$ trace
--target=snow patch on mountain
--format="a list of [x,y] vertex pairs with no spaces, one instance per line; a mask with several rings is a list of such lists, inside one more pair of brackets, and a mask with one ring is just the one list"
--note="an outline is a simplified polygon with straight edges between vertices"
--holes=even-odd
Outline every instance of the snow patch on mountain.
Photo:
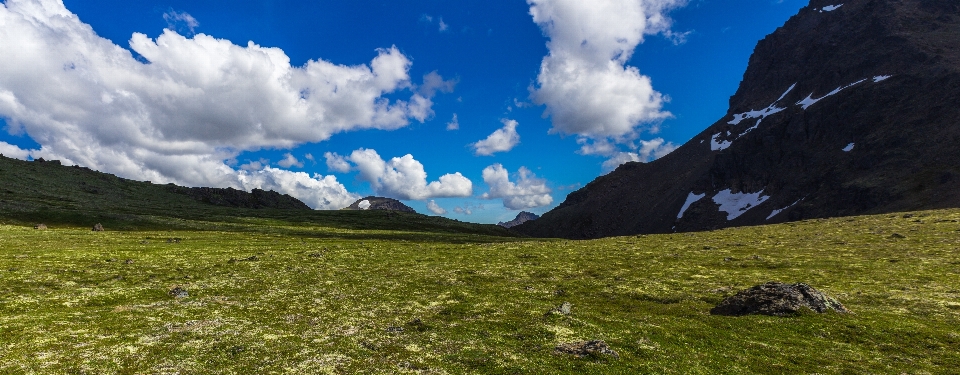
[[713,201],[720,206],[719,210],[727,213],[727,221],[733,220],[745,213],[749,210],[761,204],[770,198],[769,196],[762,196],[763,190],[755,193],[732,193],[731,188],[718,193],[713,197]]
[[692,192],[690,192],[683,206],[677,215],[677,219],[680,219],[688,208],[694,203],[705,197],[706,195],[705,193],[697,195]]
[[769,220],[777,215],[782,212],[794,206],[806,198],[802,198],[787,206],[780,209],[776,209],[771,212],[771,214],[764,220]]
[[841,7],[844,4],[840,3],[842,4],[826,6],[820,10],[821,14],[823,12],[830,12],[835,10]]
[[[719,138],[722,133],[717,133],[712,137],[711,146],[711,151],[721,151],[731,146],[733,141],[727,141],[719,142]],[[728,134],[729,136],[729,131]]]
[[866,79],[862,79],[848,85],[839,87],[822,97],[814,99],[812,93],[806,98],[796,103],[797,105],[801,105],[804,110],[808,109],[809,107],[826,98],[835,95],[844,90],[866,81]]
[[782,100],[787,94],[795,88],[796,84],[795,83],[775,101],[766,108],[761,110],[753,110],[743,113],[735,114],[733,119],[727,124],[737,125],[744,120],[748,119],[759,118],[756,124],[752,129],[759,125],[762,120],[769,116],[780,112],[786,109],[785,107],[777,107],[776,104]]
[[846,146],[846,147],[842,149],[842,151],[847,152],[849,152],[853,150],[855,146],[855,143],[851,143]]

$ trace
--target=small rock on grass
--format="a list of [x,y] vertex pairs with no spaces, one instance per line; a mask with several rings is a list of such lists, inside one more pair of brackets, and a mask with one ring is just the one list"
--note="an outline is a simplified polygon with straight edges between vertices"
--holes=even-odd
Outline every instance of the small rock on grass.
[[570,315],[572,312],[572,304],[568,302],[565,302],[559,306],[552,309],[545,314],[546,315],[556,314],[565,315]]
[[46,224],[41,223],[34,226],[34,229],[39,230],[45,230],[49,228],[45,225]]
[[592,340],[590,341],[584,341],[560,344],[555,347],[555,353],[572,355],[578,358],[581,358],[589,356],[599,357],[604,356],[610,356],[615,358],[619,358],[618,353],[610,348],[603,340]]
[[104,228],[101,223],[98,223],[93,226],[92,231],[99,232],[105,231],[104,230]]
[[188,297],[189,295],[188,291],[184,288],[180,287],[175,287],[168,292],[168,294],[175,298],[179,299]]

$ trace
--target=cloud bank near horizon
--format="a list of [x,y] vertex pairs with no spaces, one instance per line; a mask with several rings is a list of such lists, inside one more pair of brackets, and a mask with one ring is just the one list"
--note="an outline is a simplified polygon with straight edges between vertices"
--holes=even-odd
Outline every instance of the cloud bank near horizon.
[[[243,170],[228,164],[242,152],[270,148],[285,149],[329,139],[333,134],[364,129],[393,130],[407,126],[412,121],[424,122],[433,116],[432,97],[438,92],[451,92],[456,81],[446,81],[435,72],[428,74],[419,88],[410,79],[411,60],[395,47],[380,49],[368,64],[348,66],[317,59],[299,67],[291,66],[289,57],[279,48],[262,47],[250,41],[245,47],[201,33],[189,38],[167,28],[155,40],[141,33],[133,33],[127,50],[102,37],[57,0],[9,0],[0,5],[0,87],[0,114],[14,133],[26,133],[42,146],[35,151],[0,142],[0,151],[9,156],[57,159],[129,178],[184,185],[270,189],[291,194],[316,209],[340,209],[357,198],[334,178],[274,168]],[[196,26],[197,21],[185,13],[176,13],[174,19]],[[291,155],[278,165],[287,167],[303,165]],[[387,99],[407,91],[409,99]]]

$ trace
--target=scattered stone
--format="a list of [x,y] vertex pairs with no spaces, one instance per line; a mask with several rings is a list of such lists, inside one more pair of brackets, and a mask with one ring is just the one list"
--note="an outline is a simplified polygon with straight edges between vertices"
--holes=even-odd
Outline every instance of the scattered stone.
[[714,315],[739,316],[755,314],[777,316],[786,316],[798,314],[804,308],[818,313],[822,313],[828,310],[834,310],[841,313],[849,312],[841,303],[804,283],[788,284],[777,282],[768,282],[740,292],[724,300],[709,312]]
[[393,333],[399,333],[404,331],[404,329],[403,327],[395,326],[390,326],[386,328],[386,332]]
[[140,241],[140,243],[141,244],[145,245],[150,243],[150,241],[148,240],[144,240]]
[[564,289],[560,288],[560,289],[555,290],[553,294],[556,296],[560,297],[568,295],[567,294],[567,293]]
[[104,230],[104,228],[101,223],[98,223],[93,226],[92,231],[99,232],[105,231]]
[[589,341],[585,341],[560,344],[555,347],[555,354],[566,354],[573,355],[578,358],[590,356],[595,357],[606,356],[610,356],[615,358],[619,358],[618,353],[610,348],[603,340],[593,340]]
[[894,233],[888,238],[897,239],[904,239],[907,237],[903,235],[898,233]]
[[128,259],[124,261],[124,264],[133,264],[134,262],[134,260],[130,259]]
[[552,314],[569,315],[572,313],[572,304],[568,302],[564,302],[559,306],[552,309],[544,315],[547,316]]
[[323,257],[323,254],[321,253],[316,252],[308,254],[308,257],[313,258],[318,258]]
[[185,298],[189,296],[189,294],[187,290],[181,287],[175,287],[168,292],[168,294],[175,298],[179,299],[181,298]]
[[428,330],[429,326],[423,322],[421,318],[416,318],[406,323],[406,327],[407,326],[414,330],[418,332],[423,332]]
[[180,243],[182,239],[180,238],[169,238],[165,241],[168,243]]
[[242,262],[248,262],[259,261],[260,258],[258,256],[254,255],[246,258],[239,259],[235,258],[231,258],[228,262],[229,263]]
[[49,228],[45,225],[46,224],[41,223],[34,226],[34,229],[39,230],[45,230]]

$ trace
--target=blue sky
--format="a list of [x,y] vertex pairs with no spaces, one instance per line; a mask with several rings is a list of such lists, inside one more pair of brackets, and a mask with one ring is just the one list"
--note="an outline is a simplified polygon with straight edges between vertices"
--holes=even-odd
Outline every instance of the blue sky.
[[[540,214],[562,202],[567,194],[626,160],[649,161],[683,143],[726,114],[728,98],[735,92],[755,43],[778,27],[807,3],[799,0],[746,0],[740,1],[616,0],[592,2],[561,0],[504,1],[82,1],[6,0],[0,20],[0,54],[15,57],[0,65],[0,116],[6,131],[0,132],[0,151],[9,156],[57,158],[130,178],[193,185],[271,188],[294,195],[316,208],[332,208],[363,195],[383,195],[399,198],[422,213],[441,212],[457,220],[488,223],[511,220],[521,208]],[[283,70],[250,56],[288,57],[287,76],[272,74]],[[289,111],[299,88],[300,101],[312,101],[302,112]],[[314,70],[304,68],[309,61],[330,63]],[[632,9],[648,17],[623,18]],[[248,41],[271,51],[249,49]],[[457,129],[447,129],[456,114]]]

